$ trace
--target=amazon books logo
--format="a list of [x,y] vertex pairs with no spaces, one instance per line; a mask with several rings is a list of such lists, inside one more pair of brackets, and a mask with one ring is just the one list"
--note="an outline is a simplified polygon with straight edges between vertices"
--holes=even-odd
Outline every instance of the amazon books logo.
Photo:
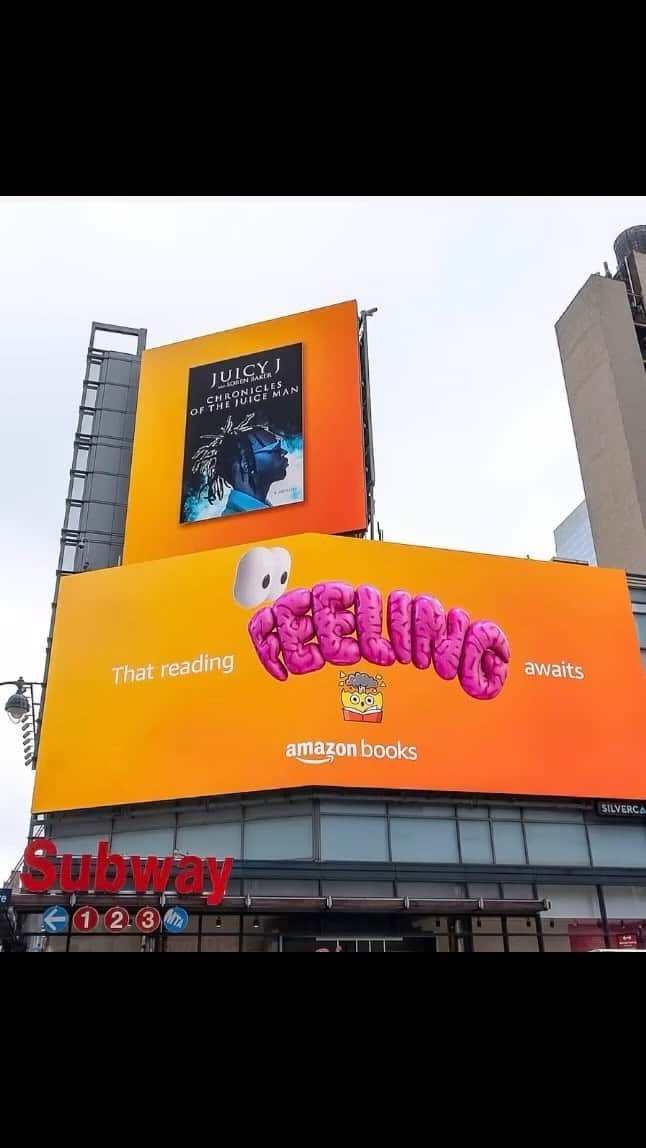
[[389,744],[373,744],[361,739],[359,743],[327,741],[320,740],[295,743],[288,743],[285,747],[285,757],[295,759],[306,765],[320,765],[334,762],[337,757],[348,758],[403,760],[412,761],[418,760],[418,751],[416,746],[404,745],[399,741]]

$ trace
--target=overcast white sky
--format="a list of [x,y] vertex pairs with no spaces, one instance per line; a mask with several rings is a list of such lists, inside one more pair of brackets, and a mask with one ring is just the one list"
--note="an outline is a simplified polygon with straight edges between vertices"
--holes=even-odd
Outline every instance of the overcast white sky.
[[[582,499],[582,488],[554,332],[554,322],[589,275],[613,260],[612,242],[621,229],[646,221],[646,197],[342,197],[0,197],[0,679],[41,677],[74,433],[91,320],[148,328],[149,347],[355,297],[362,308],[379,307],[369,329],[377,478],[377,511],[387,540],[546,558],[553,554],[553,527]],[[21,737],[0,711],[0,881],[7,875],[25,847],[33,774],[23,767]],[[74,745],[74,729],[69,730],[70,747],[92,768],[91,746]],[[2,707],[10,690],[0,690]]]

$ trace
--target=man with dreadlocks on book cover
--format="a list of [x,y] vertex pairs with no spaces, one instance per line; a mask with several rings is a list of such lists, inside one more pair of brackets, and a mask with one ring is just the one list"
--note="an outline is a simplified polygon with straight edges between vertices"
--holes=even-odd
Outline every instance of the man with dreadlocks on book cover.
[[180,521],[187,523],[265,509],[303,500],[302,344],[294,344],[255,354],[190,368]]
[[218,433],[202,437],[207,440],[193,455],[192,473],[198,477],[198,493],[206,496],[210,505],[223,501],[226,488],[231,487],[220,517],[265,508],[271,505],[267,500],[269,489],[274,483],[286,477],[288,457],[279,438],[265,427],[256,424],[254,414],[248,413],[237,425],[230,415]]

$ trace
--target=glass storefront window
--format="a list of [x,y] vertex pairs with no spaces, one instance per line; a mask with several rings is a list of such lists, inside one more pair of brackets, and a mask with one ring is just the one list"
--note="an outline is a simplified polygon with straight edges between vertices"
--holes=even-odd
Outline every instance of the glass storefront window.
[[538,952],[539,948],[537,924],[534,917],[525,917],[508,917],[506,921],[508,950],[512,952]]
[[544,919],[557,918],[599,918],[601,914],[596,888],[592,885],[561,885],[557,884],[545,885],[538,884],[537,893],[539,899],[548,899],[551,903],[551,908],[542,914]]
[[87,853],[94,855],[96,854],[99,841],[104,840],[110,841],[110,830],[108,826],[107,831],[88,834],[81,834],[74,836],[65,836],[58,834],[55,838],[58,848],[59,854],[70,853],[75,856]]
[[633,607],[633,614],[638,635],[638,639],[642,655],[642,660],[646,662],[644,655],[646,652],[646,611],[638,609],[640,607]]
[[117,953],[121,952],[138,953],[143,952],[143,944],[146,939],[143,934],[99,935],[95,934],[83,935],[73,933],[69,939],[69,949],[67,945],[67,938],[63,936],[53,936],[47,937],[47,952],[102,952]]
[[542,928],[543,938],[543,948],[545,953],[558,952],[568,953],[572,951],[569,938],[569,924],[567,920],[543,920]]
[[202,917],[202,934],[213,933],[218,934],[228,932],[239,932],[240,926],[240,918],[238,915],[217,912],[213,915],[209,914]]
[[280,926],[280,917],[270,915],[254,914],[253,908],[249,915],[242,915],[241,952],[274,952],[279,951]]
[[201,952],[239,952],[240,948],[239,934],[240,930],[240,916],[224,913],[205,914],[202,918]]
[[295,817],[261,819],[245,822],[244,827],[244,857],[248,859],[261,860],[284,859],[304,859],[311,858],[313,853],[312,830],[312,816],[297,816]]
[[399,818],[390,823],[392,857],[393,861],[458,862],[457,824],[454,820]]
[[387,826],[386,818],[362,816],[343,816],[322,814],[320,819],[321,829],[321,860],[348,860],[383,861],[388,860]]
[[491,835],[488,821],[469,821],[459,823],[460,846],[463,863],[487,864],[493,862]]
[[201,939],[201,952],[240,952],[240,941],[238,935],[218,934],[216,935],[203,935]]
[[313,952],[330,954],[349,953],[418,952],[423,951],[432,952],[437,951],[436,939],[431,937],[354,937],[324,935],[315,937],[283,936],[282,941],[282,952]]
[[502,920],[498,917],[483,917],[472,918],[472,944],[474,953],[488,952],[505,953],[502,930]]
[[194,935],[189,935],[184,934],[164,937],[164,952],[198,952],[198,937]]
[[496,864],[526,864],[526,860],[523,836],[523,829],[520,822],[492,822],[495,857]]
[[544,953],[571,953],[588,952],[595,949],[604,948],[606,944],[604,931],[600,920],[579,918],[575,920],[564,918],[543,920],[542,925],[543,949]]
[[608,928],[610,948],[633,949],[646,949],[646,885],[606,885],[604,891],[604,897],[608,919]]
[[607,886],[603,889],[605,904],[608,917],[623,918],[633,918],[637,919],[646,918],[646,886]]
[[582,952],[604,947],[605,941],[597,892],[595,886],[569,885],[537,885],[538,898],[548,898],[551,902],[551,908],[541,914],[544,952]]
[[234,822],[200,824],[178,827],[176,838],[176,848],[183,853],[196,855],[202,857],[240,857],[242,852],[241,839],[241,824]]
[[584,825],[572,825],[539,823],[526,823],[525,828],[529,863],[537,865],[573,865],[590,866],[590,859],[585,829]]
[[134,826],[125,830],[114,829],[112,836],[111,848],[114,852],[123,854],[127,856],[131,855],[165,857],[173,853],[173,828],[147,828],[143,823],[140,827]]
[[600,825],[590,824],[589,829],[593,865],[613,867],[646,867],[646,825]]

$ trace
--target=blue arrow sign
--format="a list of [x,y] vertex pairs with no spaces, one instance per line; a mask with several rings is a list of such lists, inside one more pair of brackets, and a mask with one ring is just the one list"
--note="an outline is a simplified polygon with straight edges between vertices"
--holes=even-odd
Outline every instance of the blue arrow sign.
[[66,909],[60,906],[52,906],[43,913],[42,918],[42,925],[44,930],[49,933],[61,933],[67,930],[69,922],[69,915]]
[[189,917],[188,912],[182,907],[175,906],[168,909],[164,915],[163,920],[164,928],[170,933],[181,933],[186,929]]
[[4,909],[8,908],[11,902],[12,891],[11,888],[0,888],[0,909],[4,908]]

